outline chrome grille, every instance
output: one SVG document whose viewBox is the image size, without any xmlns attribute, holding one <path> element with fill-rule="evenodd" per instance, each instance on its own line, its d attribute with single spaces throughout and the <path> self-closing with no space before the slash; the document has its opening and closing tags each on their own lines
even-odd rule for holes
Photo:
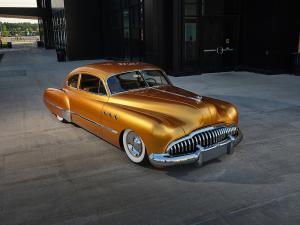
<svg viewBox="0 0 300 225">
<path fill-rule="evenodd" d="M 238 128 L 234 126 L 230 127 L 222 126 L 220 127 L 212 127 L 206 128 L 193 132 L 188 136 L 178 140 L 171 144 L 167 151 L 171 155 L 178 155 L 193 152 L 196 150 L 196 146 L 199 145 L 203 147 L 208 147 L 213 145 L 224 140 L 230 135 L 236 135 Z"/>
</svg>

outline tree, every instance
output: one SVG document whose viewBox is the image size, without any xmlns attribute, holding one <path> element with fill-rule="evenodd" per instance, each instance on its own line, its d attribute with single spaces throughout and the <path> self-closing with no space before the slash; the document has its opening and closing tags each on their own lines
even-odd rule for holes
<svg viewBox="0 0 300 225">
<path fill-rule="evenodd" d="M 33 32 L 37 33 L 39 32 L 38 29 L 38 24 L 24 23 L 4 23 L 2 24 L 3 34 L 1 35 L 5 36 L 16 35 L 18 36 L 25 35 L 29 34 L 30 36 Z"/>
<path fill-rule="evenodd" d="M 5 36 L 6 37 L 10 35 L 10 33 L 8 29 L 7 28 L 6 24 L 3 24 L 2 27 L 2 36 Z"/>
</svg>

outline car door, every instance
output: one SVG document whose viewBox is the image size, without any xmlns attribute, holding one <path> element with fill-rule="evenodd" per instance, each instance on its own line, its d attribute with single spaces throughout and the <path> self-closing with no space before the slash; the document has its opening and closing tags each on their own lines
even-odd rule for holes
<svg viewBox="0 0 300 225">
<path fill-rule="evenodd" d="M 82 127 L 99 136 L 102 136 L 103 131 L 103 127 L 102 123 L 103 119 L 102 109 L 104 105 L 108 100 L 108 96 L 105 89 L 103 82 L 100 78 L 91 74 L 83 73 L 79 75 L 79 79 L 77 88 L 71 88 L 66 91 L 69 98 L 70 104 L 70 109 L 72 113 L 72 121 Z"/>
</svg>

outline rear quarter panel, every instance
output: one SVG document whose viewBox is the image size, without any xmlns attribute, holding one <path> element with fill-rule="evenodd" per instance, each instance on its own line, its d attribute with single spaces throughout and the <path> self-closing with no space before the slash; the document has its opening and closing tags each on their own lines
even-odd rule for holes
<svg viewBox="0 0 300 225">
<path fill-rule="evenodd" d="M 70 111 L 70 106 L 68 98 L 63 90 L 59 89 L 51 88 L 49 88 L 45 90 L 43 97 L 44 102 L 47 108 L 53 113 L 68 120 L 69 119 L 64 117 L 66 116 L 65 113 Z"/>
</svg>

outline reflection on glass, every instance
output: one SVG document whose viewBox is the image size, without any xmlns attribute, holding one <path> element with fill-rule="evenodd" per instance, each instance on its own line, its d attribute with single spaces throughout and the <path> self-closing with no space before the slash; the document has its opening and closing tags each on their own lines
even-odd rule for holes
<svg viewBox="0 0 300 225">
<path fill-rule="evenodd" d="M 129 39 L 129 35 L 130 37 L 129 32 L 130 34 L 129 29 L 129 13 L 128 9 L 125 9 L 123 12 L 123 29 L 124 39 Z"/>
<path fill-rule="evenodd" d="M 185 23 L 185 58 L 187 63 L 196 60 L 197 56 L 197 49 L 196 45 L 197 37 L 197 24 L 195 23 Z"/>
</svg>

